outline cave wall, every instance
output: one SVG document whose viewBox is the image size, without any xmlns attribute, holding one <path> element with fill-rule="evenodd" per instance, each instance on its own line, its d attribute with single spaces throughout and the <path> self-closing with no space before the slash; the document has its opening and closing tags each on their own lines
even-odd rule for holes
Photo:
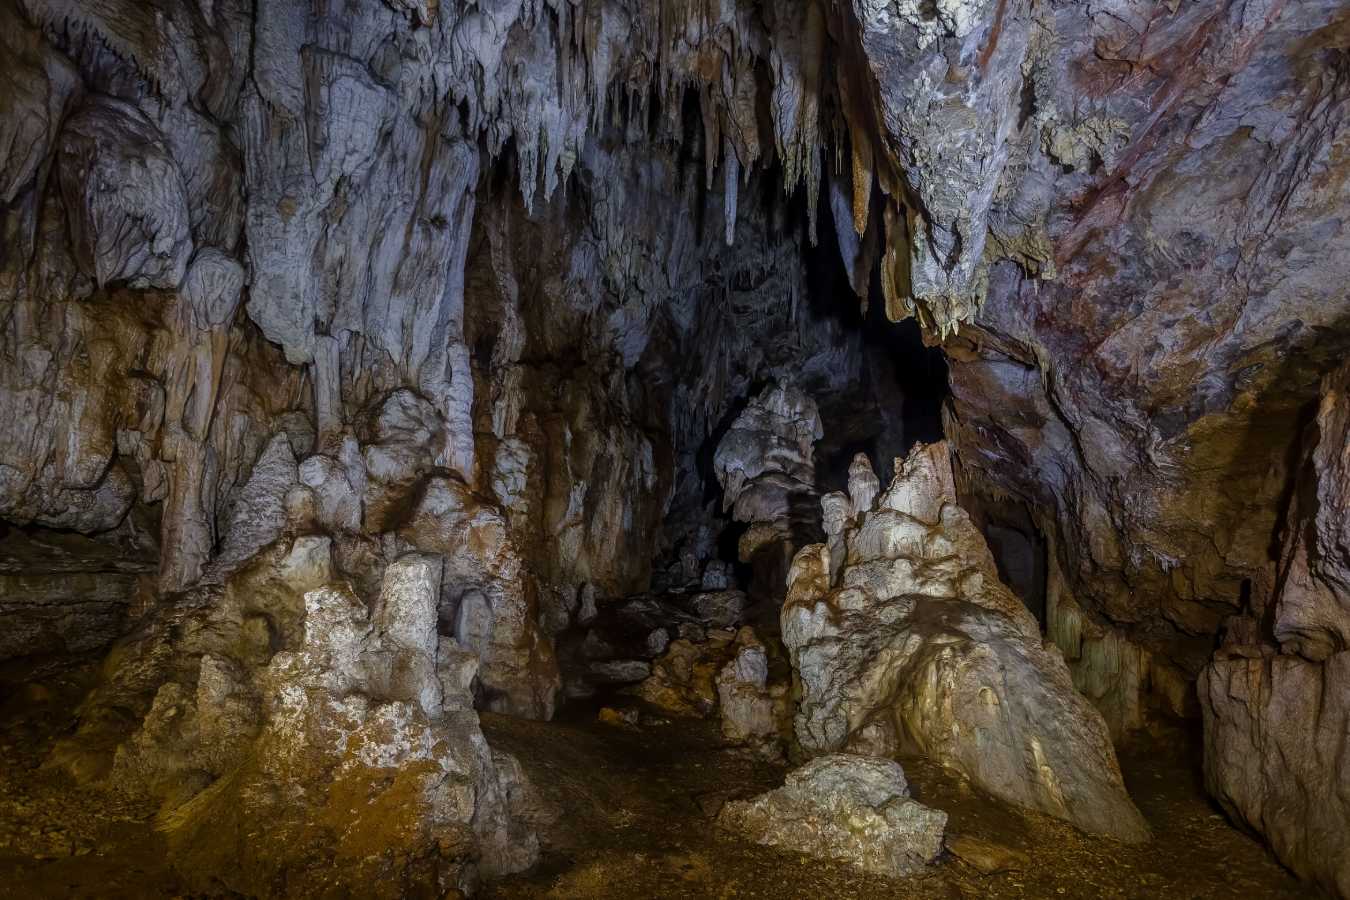
<svg viewBox="0 0 1350 900">
<path fill-rule="evenodd" d="M 1043 528 L 1053 537 L 1066 587 L 1092 629 L 1151 653 L 1166 682 L 1191 679 L 1208 660 L 1221 619 L 1269 596 L 1274 576 L 1273 534 L 1287 498 L 1298 434 L 1316 396 L 1317 378 L 1345 352 L 1347 234 L 1341 221 L 1350 172 L 1341 162 L 1346 106 L 1346 20 L 1334 5 L 1134 4 L 1098 14 L 1076 4 L 1053 5 L 1038 22 L 1056 41 L 1048 77 L 1034 79 L 1035 109 L 1073 109 L 1082 126 L 1073 143 L 1055 127 L 1039 127 L 1040 153 L 1033 153 L 1012 204 L 1037 204 L 1045 213 L 1047 255 L 1056 277 L 1038 281 L 1007 261 L 992 267 L 987 298 L 972 327 L 948 345 L 954 403 L 949 427 L 968 475 L 1041 511 Z M 1051 634 L 1077 657 L 1073 627 Z M 1099 669 L 1090 679 L 1117 677 Z M 1037 111 L 1024 124 L 1036 131 Z"/>
<path fill-rule="evenodd" d="M 642 587 L 679 454 L 691 459 L 704 429 L 750 381 L 799 354 L 750 349 L 791 324 L 831 362 L 848 356 L 837 334 L 805 322 L 797 221 L 758 203 L 737 217 L 737 191 L 776 188 L 731 166 L 715 180 L 716 162 L 738 142 L 760 140 L 754 63 L 766 50 L 763 26 L 743 9 L 675 35 L 657 12 L 609 4 L 581 10 L 505 5 L 466 9 L 381 6 L 316 8 L 302 4 L 4 4 L 7 109 L 0 286 L 5 302 L 4 406 L 15 423 L 0 448 L 0 509 L 11 524 L 122 540 L 130 512 L 150 520 L 132 535 L 144 558 L 159 555 L 159 588 L 176 592 L 200 580 L 226 539 L 235 496 L 272 435 L 284 430 L 296 454 L 334 457 L 394 391 L 409 390 L 435 410 L 418 476 L 445 470 L 503 505 L 551 589 L 574 591 L 587 582 L 614 594 Z M 704 57 L 734 63 L 743 87 L 699 92 L 688 79 Z M 400 495 L 355 530 L 374 535 L 396 527 L 414 489 L 400 482 Z M 662 39 L 670 44 L 658 91 L 647 89 L 649 59 Z M 718 135 L 731 113 L 751 117 L 741 139 Z M 858 363 L 816 366 L 841 387 Z M 718 255 L 744 218 L 742 250 Z M 740 27 L 756 39 L 730 50 L 724 38 Z M 675 397 L 673 369 L 699 375 Z"/>
<path fill-rule="evenodd" d="M 1317 413 L 1302 436 L 1294 493 L 1279 535 L 1280 554 L 1276 587 L 1268 601 L 1226 621 L 1221 646 L 1197 684 L 1205 721 L 1205 777 L 1208 790 L 1231 816 L 1268 836 L 1278 855 L 1296 872 L 1343 896 L 1350 894 L 1350 850 L 1347 846 L 1345 778 L 1348 747 L 1344 738 L 1350 718 L 1350 659 L 1346 612 L 1350 605 L 1350 559 L 1346 511 L 1350 496 L 1350 395 L 1350 366 L 1343 365 L 1323 379 Z"/>
</svg>

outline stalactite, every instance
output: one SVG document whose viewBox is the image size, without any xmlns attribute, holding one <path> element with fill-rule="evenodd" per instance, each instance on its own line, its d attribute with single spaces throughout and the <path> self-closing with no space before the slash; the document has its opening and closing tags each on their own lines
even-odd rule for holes
<svg viewBox="0 0 1350 900">
<path fill-rule="evenodd" d="M 728 246 L 734 245 L 737 214 L 737 205 L 739 174 L 739 164 L 735 148 L 728 136 L 724 143 L 724 202 L 725 240 Z"/>
</svg>

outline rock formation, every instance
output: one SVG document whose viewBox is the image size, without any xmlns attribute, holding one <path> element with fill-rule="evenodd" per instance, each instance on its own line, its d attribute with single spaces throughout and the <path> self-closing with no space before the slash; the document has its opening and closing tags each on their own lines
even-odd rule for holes
<svg viewBox="0 0 1350 900">
<path fill-rule="evenodd" d="M 749 625 L 734 632 L 722 629 L 710 630 L 704 639 L 695 641 L 683 637 L 671 642 L 665 652 L 651 664 L 651 673 L 630 691 L 655 708 L 677 717 L 702 718 L 716 716 L 725 743 L 746 748 L 772 760 L 782 756 L 790 730 L 791 706 L 785 675 L 772 679 L 767 648 Z"/>
<path fill-rule="evenodd" d="M 730 511 L 734 520 L 750 525 L 739 539 L 738 555 L 741 562 L 754 562 L 763 575 L 760 582 L 781 583 L 782 570 L 799 543 L 804 510 L 813 509 L 816 499 L 814 444 L 824 435 L 816 403 L 811 397 L 791 385 L 775 385 L 758 394 L 737 417 L 717 447 L 714 459 L 714 470 L 723 490 L 722 509 Z"/>
<path fill-rule="evenodd" d="M 1099 648 L 1119 647 L 1107 660 L 1089 648 L 1083 682 L 1102 692 L 1109 681 L 1164 696 L 1107 701 L 1118 709 L 1147 708 L 1178 687 L 1193 707 L 1193 680 L 1208 661 L 1222 620 L 1241 611 L 1249 596 L 1268 604 L 1276 582 L 1271 547 L 1292 475 L 1303 414 L 1316 401 L 1318 380 L 1346 355 L 1348 232 L 1340 227 L 1350 171 L 1337 155 L 1348 89 L 1333 75 L 1344 46 L 1342 6 L 1319 1 L 1259 9 L 1251 4 L 1073 3 L 1030 14 L 1022 109 L 1005 133 L 1010 151 L 992 203 L 988 242 L 1015 258 L 990 263 L 984 305 L 947 343 L 953 399 L 946 435 L 955 449 L 965 490 L 1028 509 L 1054 547 L 1067 595 L 1075 599 Z M 1005 37 L 1022 28 L 1016 4 L 970 4 L 975 34 L 997 20 Z M 1142 650 L 1155 677 L 1137 678 L 1112 660 L 1138 658 Z M 1013 235 L 1005 210 L 1037 224 Z M 995 77 L 1003 40 L 982 75 Z"/>
<path fill-rule="evenodd" d="M 753 799 L 728 803 L 718 815 L 718 824 L 758 842 L 844 863 L 864 871 L 894 877 L 910 874 L 934 860 L 942 851 L 946 814 L 929 808 L 911 799 L 903 770 L 896 762 L 845 754 L 832 754 L 815 759 L 789 774 L 783 787 Z"/>
<path fill-rule="evenodd" d="M 947 444 L 916 447 L 897 467 L 897 475 L 874 509 L 860 510 L 857 520 L 848 518 L 846 502 L 830 517 L 830 496 L 824 499 L 830 543 L 805 546 L 794 559 L 782 619 L 783 638 L 802 686 L 794 727 L 802 749 L 810 755 L 844 751 L 888 757 L 906 747 L 955 767 L 993 795 L 1070 821 L 1084 829 L 1130 841 L 1146 840 L 1149 831 L 1125 791 L 1106 727 L 1095 709 L 1074 690 L 1065 663 L 1053 648 L 1044 647 L 1035 619 L 1000 581 L 986 544 L 957 502 Z"/>
<path fill-rule="evenodd" d="M 1265 834 L 1284 864 L 1341 896 L 1350 898 L 1350 802 L 1346 790 L 1350 767 L 1350 583 L 1350 366 L 1344 365 L 1323 381 L 1320 408 L 1305 438 L 1307 449 L 1286 522 L 1279 577 L 1273 607 L 1230 620 L 1223 645 L 1200 677 L 1199 692 L 1205 723 L 1205 772 L 1208 789 L 1230 815 Z"/>
<path fill-rule="evenodd" d="M 159 828 L 165 835 L 182 879 L 203 888 L 220 885 L 254 896 L 289 896 L 324 883 L 326 891 L 394 897 L 425 884 L 470 891 L 479 876 L 515 871 L 533 864 L 538 843 L 511 806 L 511 795 L 526 790 L 514 761 L 489 749 L 478 727 L 471 689 L 478 658 L 437 629 L 443 563 L 437 556 L 406 554 L 388 563 L 372 609 L 334 575 L 329 537 L 298 536 L 278 541 L 222 583 L 183 593 L 168 615 L 150 620 L 148 631 L 118 651 L 129 659 L 86 703 L 81 729 L 58 748 L 51 761 L 84 778 L 98 777 L 112 745 L 110 778 L 121 790 L 151 796 L 160 802 Z M 123 719 L 141 709 L 140 724 L 128 737 Z M 268 822 L 269 840 L 255 839 L 258 822 Z"/>
</svg>

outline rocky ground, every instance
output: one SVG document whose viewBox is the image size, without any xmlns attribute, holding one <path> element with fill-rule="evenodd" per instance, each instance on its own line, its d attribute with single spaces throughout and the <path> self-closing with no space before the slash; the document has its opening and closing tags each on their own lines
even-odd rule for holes
<svg viewBox="0 0 1350 900">
<path fill-rule="evenodd" d="M 114 898 L 175 897 L 182 895 L 166 861 L 164 843 L 152 827 L 153 805 L 139 804 L 113 793 L 73 787 L 65 773 L 40 767 L 54 739 L 75 726 L 73 709 L 94 678 L 94 663 L 17 687 L 0 685 L 0 826 L 0 898 Z"/>
<path fill-rule="evenodd" d="M 647 723 L 630 729 L 601 724 L 578 712 L 552 724 L 485 716 L 484 728 L 490 740 L 515 754 L 548 797 L 561 808 L 564 827 L 553 836 L 539 871 L 494 884 L 485 894 L 492 898 L 770 897 L 774 898 L 967 897 L 1304 897 L 1307 893 L 1258 843 L 1230 826 L 1202 794 L 1195 736 L 1178 730 L 1141 737 L 1120 755 L 1128 788 L 1154 831 L 1154 841 L 1135 847 L 1091 837 L 1047 817 L 1012 810 L 920 759 L 902 761 L 913 791 L 921 802 L 949 813 L 948 838 L 976 838 L 963 853 L 976 860 L 981 841 L 995 846 L 996 865 L 1010 868 L 990 874 L 949 852 L 928 872 L 897 882 L 746 843 L 715 830 L 712 819 L 723 802 L 779 786 L 787 769 L 719 748 L 714 725 L 701 722 Z"/>
<path fill-rule="evenodd" d="M 482 724 L 492 744 L 517 756 L 559 818 L 547 835 L 543 863 L 535 871 L 486 886 L 486 898 L 790 897 L 1301 897 L 1307 894 L 1258 843 L 1230 826 L 1202 794 L 1195 737 L 1177 730 L 1142 736 L 1120 755 L 1127 786 L 1155 833 L 1153 842 L 1134 847 L 1092 837 L 1043 816 L 1012 810 L 920 759 L 902 760 L 916 799 L 949 813 L 948 840 L 965 858 L 948 851 L 932 869 L 898 882 L 746 843 L 716 829 L 712 821 L 724 802 L 750 796 L 781 785 L 786 767 L 723 748 L 715 722 L 642 716 L 637 726 L 599 722 L 594 706 L 571 706 L 554 722 L 544 724 L 487 713 Z M 74 726 L 73 709 L 92 673 L 78 669 L 8 693 L 0 704 L 0 866 L 0 898 L 184 897 L 153 827 L 153 811 L 106 792 L 78 790 L 39 764 L 54 737 Z"/>
</svg>

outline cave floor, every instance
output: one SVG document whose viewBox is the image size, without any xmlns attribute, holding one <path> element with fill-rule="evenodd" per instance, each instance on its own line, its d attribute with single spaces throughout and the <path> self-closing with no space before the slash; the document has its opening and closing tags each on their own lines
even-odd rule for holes
<svg viewBox="0 0 1350 900">
<path fill-rule="evenodd" d="M 486 898 L 709 898 L 1036 897 L 1305 897 L 1308 891 L 1284 871 L 1258 842 L 1229 826 L 1203 796 L 1196 772 L 1194 738 L 1178 731 L 1137 740 L 1121 755 L 1129 789 L 1155 831 L 1155 841 L 1137 848 L 1091 838 L 1049 818 L 1013 810 L 970 789 L 938 767 L 917 759 L 902 760 L 917 799 L 950 813 L 948 833 L 973 836 L 1026 854 L 1017 870 L 986 875 L 949 853 L 922 875 L 895 882 L 748 843 L 716 830 L 712 819 L 722 802 L 777 787 L 786 769 L 721 747 L 713 722 L 652 720 L 631 728 L 597 722 L 593 708 L 567 709 L 557 722 L 538 723 L 485 714 L 484 729 L 493 745 L 517 754 L 557 821 L 546 830 L 543 864 L 528 874 L 485 885 Z M 54 738 L 72 725 L 74 706 L 90 681 L 91 671 L 75 671 L 0 693 L 0 898 L 150 898 L 183 896 L 150 821 L 154 811 L 107 792 L 80 787 L 39 766 Z"/>
<path fill-rule="evenodd" d="M 987 875 L 949 853 L 922 875 L 894 881 L 746 842 L 718 830 L 712 821 L 721 803 L 780 786 L 787 769 L 720 747 L 714 722 L 681 720 L 632 728 L 599 723 L 591 711 L 566 713 L 552 724 L 483 716 L 489 742 L 517 755 L 540 790 L 561 814 L 538 870 L 489 885 L 484 896 L 498 900 L 525 898 L 804 898 L 957 897 L 1283 898 L 1308 897 L 1308 892 L 1257 841 L 1232 827 L 1204 796 L 1198 770 L 1198 737 L 1178 728 L 1137 739 L 1120 754 L 1128 788 L 1154 830 L 1154 841 L 1137 848 L 1089 836 L 1048 817 L 1016 810 L 975 790 L 940 767 L 919 759 L 901 760 L 917 800 L 949 812 L 948 836 L 966 835 L 1021 852 L 1027 861 L 1016 869 Z"/>
</svg>

